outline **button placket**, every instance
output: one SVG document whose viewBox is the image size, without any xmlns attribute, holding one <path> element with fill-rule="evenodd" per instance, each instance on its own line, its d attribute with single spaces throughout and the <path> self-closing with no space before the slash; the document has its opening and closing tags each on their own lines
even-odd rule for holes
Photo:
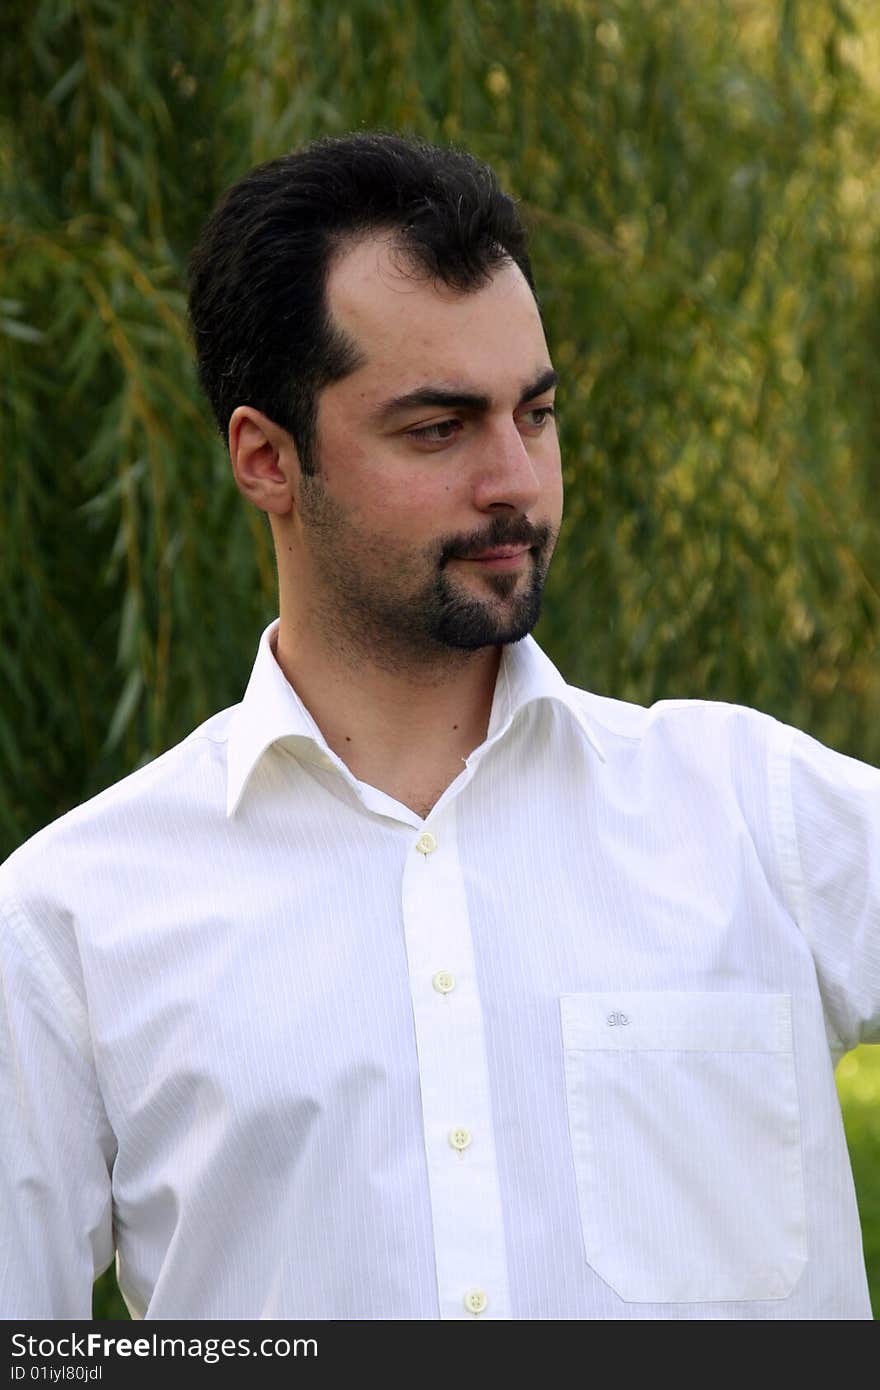
<svg viewBox="0 0 880 1390">
<path fill-rule="evenodd" d="M 457 803 L 452 800 L 431 825 L 410 836 L 403 870 L 402 908 L 415 1028 L 440 1311 L 442 1319 L 471 1319 L 478 1314 L 463 1302 L 466 1294 L 492 1292 L 491 1309 L 478 1308 L 484 1319 L 505 1319 L 509 1308 L 503 1215 L 493 1133 L 490 1083 L 466 887 L 457 838 Z"/>
</svg>

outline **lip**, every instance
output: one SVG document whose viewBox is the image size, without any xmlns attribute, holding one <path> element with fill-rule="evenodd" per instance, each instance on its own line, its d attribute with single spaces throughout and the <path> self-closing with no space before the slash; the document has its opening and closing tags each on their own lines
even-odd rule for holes
<svg viewBox="0 0 880 1390">
<path fill-rule="evenodd" d="M 469 558 L 468 562 L 495 569 L 516 569 L 530 552 L 530 547 L 525 546 L 517 549 L 510 547 L 500 547 Z"/>
</svg>

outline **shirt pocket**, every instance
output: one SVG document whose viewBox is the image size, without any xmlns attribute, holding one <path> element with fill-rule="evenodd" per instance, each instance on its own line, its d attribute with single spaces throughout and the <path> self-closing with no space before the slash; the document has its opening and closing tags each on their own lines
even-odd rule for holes
<svg viewBox="0 0 880 1390">
<path fill-rule="evenodd" d="M 763 1300 L 788 1296 L 804 1268 L 807 1255 L 798 1103 L 792 1046 L 790 995 L 669 992 L 605 993 L 563 995 L 561 1009 L 567 1105 L 586 1260 L 623 1300 L 652 1303 Z"/>
</svg>

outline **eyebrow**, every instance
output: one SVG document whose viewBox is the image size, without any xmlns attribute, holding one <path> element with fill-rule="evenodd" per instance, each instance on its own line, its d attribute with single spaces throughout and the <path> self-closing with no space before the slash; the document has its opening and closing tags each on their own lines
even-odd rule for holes
<svg viewBox="0 0 880 1390">
<path fill-rule="evenodd" d="M 394 415 L 406 410 L 419 407 L 438 407 L 452 409 L 465 409 L 484 414 L 491 408 L 491 399 L 488 395 L 455 388 L 424 386 L 403 395 L 391 398 L 381 403 L 371 414 L 370 419 L 377 424 L 384 424 Z M 522 405 L 555 386 L 558 381 L 558 373 L 552 367 L 542 372 L 538 378 L 524 387 L 517 404 Z"/>
</svg>

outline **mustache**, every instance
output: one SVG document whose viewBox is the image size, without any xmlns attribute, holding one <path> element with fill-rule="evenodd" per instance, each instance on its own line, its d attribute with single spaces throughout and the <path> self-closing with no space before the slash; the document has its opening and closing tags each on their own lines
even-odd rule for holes
<svg viewBox="0 0 880 1390">
<path fill-rule="evenodd" d="M 484 551 L 501 547 L 526 546 L 532 549 L 544 550 L 553 533 L 547 524 L 532 525 L 524 518 L 518 519 L 500 516 L 494 518 L 489 529 L 477 535 L 464 539 L 459 537 L 445 541 L 441 546 L 440 563 L 444 566 L 450 559 L 470 559 Z"/>
</svg>

